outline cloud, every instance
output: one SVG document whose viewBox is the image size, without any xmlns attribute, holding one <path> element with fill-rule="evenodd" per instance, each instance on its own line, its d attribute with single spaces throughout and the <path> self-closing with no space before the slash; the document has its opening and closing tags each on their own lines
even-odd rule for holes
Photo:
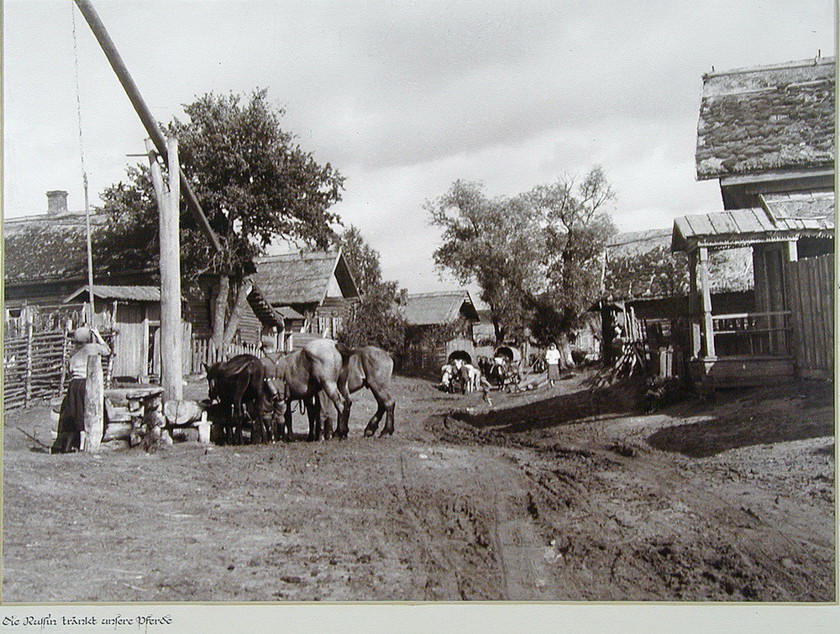
<svg viewBox="0 0 840 634">
<path fill-rule="evenodd" d="M 241 93 L 267 86 L 271 99 L 287 108 L 283 124 L 320 162 L 330 162 L 348 177 L 344 200 L 336 207 L 348 223 L 356 224 L 382 254 L 384 272 L 421 291 L 440 285 L 430 259 L 438 237 L 422 209 L 423 201 L 441 194 L 458 178 L 483 181 L 491 195 L 511 195 L 565 175 L 582 174 L 601 163 L 618 194 L 615 217 L 620 227 L 667 226 L 676 215 L 718 209 L 720 202 L 716 184 L 695 182 L 693 160 L 702 75 L 715 65 L 718 70 L 799 59 L 833 50 L 834 7 L 830 0 L 792 3 L 780 0 L 707 0 L 695 3 L 531 0 L 401 0 L 259 1 L 99 2 L 96 7 L 154 115 L 164 122 L 181 113 L 181 105 L 206 92 Z M 62 3 L 9 0 L 4 3 L 5 215 L 16 216 L 45 210 L 44 191 L 68 188 L 72 207 L 82 206 L 70 7 Z M 142 160 L 125 156 L 143 150 L 144 131 L 87 26 L 76 13 L 85 152 L 93 196 L 124 176 L 125 165 Z"/>
</svg>

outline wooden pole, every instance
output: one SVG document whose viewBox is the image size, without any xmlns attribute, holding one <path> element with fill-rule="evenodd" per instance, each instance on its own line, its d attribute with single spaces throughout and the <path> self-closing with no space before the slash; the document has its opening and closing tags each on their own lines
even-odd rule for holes
<svg viewBox="0 0 840 634">
<path fill-rule="evenodd" d="M 700 358 L 701 347 L 700 326 L 698 316 L 698 297 L 697 278 L 698 256 L 698 248 L 689 252 L 689 281 L 690 285 L 689 294 L 689 315 L 691 334 L 691 358 Z"/>
<path fill-rule="evenodd" d="M 710 358 L 716 357 L 714 338 L 709 274 L 708 267 L 708 251 L 706 247 L 699 247 L 699 270 L 702 293 L 703 331 L 705 336 L 705 357 Z"/>
<path fill-rule="evenodd" d="M 77 6 L 87 22 L 124 89 L 138 115 L 160 154 L 166 159 L 165 138 L 157 122 L 145 102 L 107 31 L 89 0 L 75 0 Z M 216 252 L 221 251 L 221 243 L 209 223 L 200 205 L 185 176 L 178 165 L 170 166 L 170 169 L 174 170 L 179 176 L 189 208 L 192 213 L 198 227 L 207 238 Z"/>
<path fill-rule="evenodd" d="M 169 158 L 169 190 L 164 206 L 160 208 L 160 221 L 159 225 L 160 241 L 161 313 L 161 384 L 164 389 L 164 400 L 183 400 L 181 304 L 179 218 L 180 188 L 178 174 L 178 146 L 177 139 L 171 138 L 166 141 Z"/>
<path fill-rule="evenodd" d="M 88 453 L 93 453 L 98 450 L 104 433 L 104 381 L 100 355 L 94 354 L 87 357 L 87 373 L 85 387 L 84 420 L 86 439 L 84 450 Z"/>
</svg>

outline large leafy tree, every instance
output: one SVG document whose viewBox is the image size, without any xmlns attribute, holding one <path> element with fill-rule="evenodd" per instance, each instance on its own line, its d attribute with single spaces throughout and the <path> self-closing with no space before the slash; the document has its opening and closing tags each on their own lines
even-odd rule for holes
<svg viewBox="0 0 840 634">
<path fill-rule="evenodd" d="M 339 237 L 337 241 L 361 294 L 359 302 L 352 307 L 339 336 L 339 340 L 351 347 L 366 345 L 375 345 L 391 352 L 399 353 L 404 348 L 406 323 L 396 306 L 398 290 L 396 281 L 383 281 L 381 271 L 380 254 L 367 243 L 357 228 L 351 225 Z"/>
<path fill-rule="evenodd" d="M 442 243 L 434 253 L 435 264 L 441 269 L 449 269 L 462 284 L 476 282 L 480 288 L 480 299 L 489 305 L 497 341 L 521 337 L 529 321 L 529 305 L 522 299 L 535 295 L 540 285 L 539 264 L 542 256 L 541 231 L 535 210 L 527 196 L 488 198 L 481 184 L 459 180 L 441 197 L 426 203 L 425 208 L 430 214 L 432 224 L 442 227 Z"/>
<path fill-rule="evenodd" d="M 603 256 L 608 241 L 616 232 L 609 211 L 615 195 L 601 168 L 596 165 L 579 184 L 573 179 L 561 179 L 553 184 L 535 187 L 529 195 L 544 221 L 546 280 L 546 289 L 538 301 L 537 316 L 534 322 L 534 335 L 541 340 L 554 340 L 580 323 L 580 318 L 600 293 Z"/>
<path fill-rule="evenodd" d="M 325 248 L 335 236 L 331 226 L 339 220 L 329 208 L 340 199 L 344 179 L 329 163 L 321 165 L 295 142 L 294 136 L 280 128 L 284 111 L 269 102 L 266 90 L 257 90 L 247 96 L 206 94 L 184 108 L 187 120 L 175 119 L 165 127 L 166 134 L 179 139 L 180 162 L 223 248 L 215 253 L 196 227 L 190 215 L 181 210 L 182 276 L 188 281 L 196 281 L 203 273 L 212 273 L 215 283 L 211 308 L 214 344 L 222 351 L 236 332 L 240 311 L 251 288 L 249 277 L 253 272 L 253 261 L 276 238 L 297 239 Z M 111 217 L 109 228 L 98 237 L 97 251 L 106 263 L 132 268 L 154 266 L 157 259 L 157 209 L 146 166 L 140 165 L 128 169 L 127 181 L 111 186 L 103 193 L 104 209 Z"/>
<path fill-rule="evenodd" d="M 537 339 L 543 341 L 555 340 L 580 323 L 581 316 L 600 293 L 602 253 L 615 230 L 608 211 L 614 194 L 600 167 L 594 167 L 580 183 L 569 177 L 512 197 L 487 198 L 480 184 L 456 181 L 444 196 L 425 204 L 433 224 L 442 227 L 442 243 L 433 255 L 439 268 L 450 270 L 461 283 L 476 282 L 481 289 L 480 298 L 490 306 L 497 341 L 520 337 L 528 326 Z"/>
</svg>

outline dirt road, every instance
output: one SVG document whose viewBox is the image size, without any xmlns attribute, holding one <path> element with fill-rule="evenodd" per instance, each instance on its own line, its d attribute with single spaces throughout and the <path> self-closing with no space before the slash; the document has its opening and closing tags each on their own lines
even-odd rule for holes
<svg viewBox="0 0 840 634">
<path fill-rule="evenodd" d="M 834 424 L 830 386 L 808 386 L 722 398 L 713 405 L 691 402 L 648 415 L 633 413 L 630 389 L 590 393 L 581 374 L 551 391 L 495 396 L 492 410 L 477 395 L 447 396 L 420 379 L 397 378 L 397 432 L 392 438 L 363 439 L 362 428 L 376 407 L 368 394 L 357 396 L 347 441 L 205 448 L 189 441 L 148 456 L 138 449 L 99 455 L 48 456 L 16 426 L 49 444 L 49 413 L 42 407 L 5 416 L 3 602 L 133 601 L 586 600 L 695 600 L 834 601 Z M 295 430 L 306 429 L 300 416 Z"/>
</svg>

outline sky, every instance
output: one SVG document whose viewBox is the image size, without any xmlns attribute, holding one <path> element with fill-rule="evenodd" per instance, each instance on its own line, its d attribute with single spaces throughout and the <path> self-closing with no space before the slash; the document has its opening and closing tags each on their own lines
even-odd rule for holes
<svg viewBox="0 0 840 634">
<path fill-rule="evenodd" d="M 435 269 L 432 255 L 441 238 L 423 207 L 459 179 L 484 183 L 488 196 L 511 196 L 563 178 L 580 178 L 600 164 L 617 195 L 611 215 L 621 231 L 668 228 L 676 217 L 722 209 L 717 181 L 696 181 L 694 155 L 703 73 L 835 55 L 835 3 L 831 0 L 612 0 L 363 0 L 247 0 L 91 0 L 152 112 L 160 122 L 184 116 L 182 106 L 207 92 L 244 94 L 265 87 L 272 102 L 286 110 L 282 125 L 320 163 L 328 162 L 346 177 L 343 200 L 334 207 L 346 225 L 353 224 L 380 254 L 383 273 L 413 293 L 458 288 L 454 278 Z M 48 190 L 68 190 L 70 210 L 84 209 L 82 158 L 89 178 L 91 205 L 100 204 L 98 193 L 124 178 L 126 166 L 141 161 L 146 133 L 88 27 L 71 0 L 3 0 L 3 215 L 8 218 L 46 213 Z"/>
</svg>

